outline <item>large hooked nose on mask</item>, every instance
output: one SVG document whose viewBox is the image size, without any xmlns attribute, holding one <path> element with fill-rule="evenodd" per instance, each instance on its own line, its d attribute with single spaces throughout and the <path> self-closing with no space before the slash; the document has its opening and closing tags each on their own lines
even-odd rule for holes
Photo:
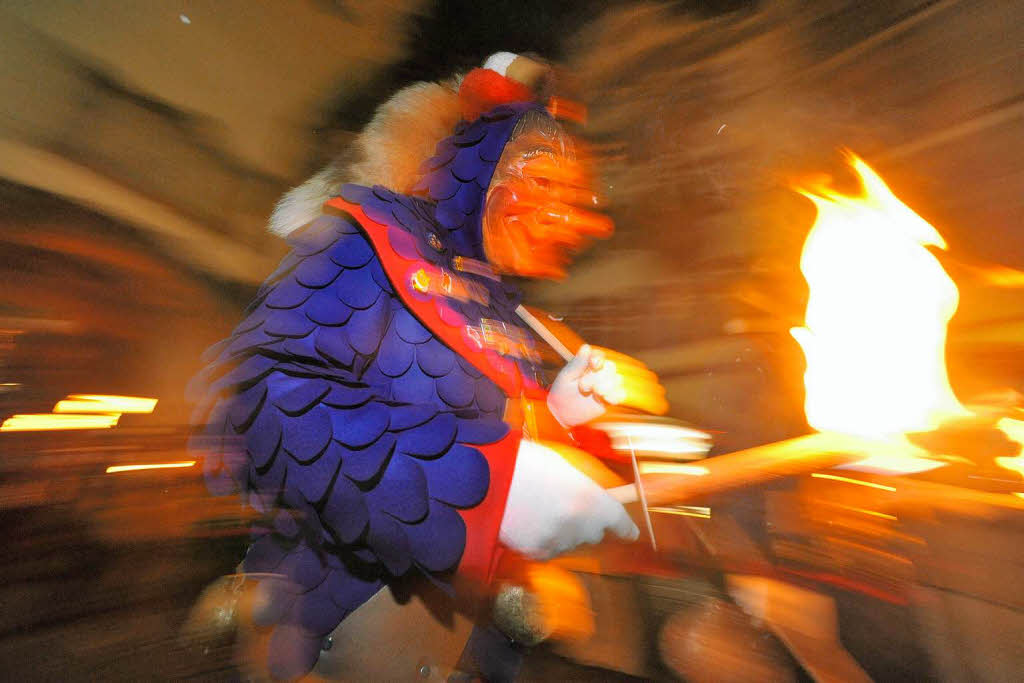
<svg viewBox="0 0 1024 683">
<path fill-rule="evenodd" d="M 601 202 L 593 187 L 592 166 L 580 143 L 549 117 L 531 112 L 523 117 L 501 157 L 488 190 L 483 221 L 484 248 L 489 262 L 501 271 L 521 276 L 562 279 L 572 254 L 582 249 L 590 239 L 607 238 L 613 231 L 613 221 L 597 211 Z"/>
</svg>

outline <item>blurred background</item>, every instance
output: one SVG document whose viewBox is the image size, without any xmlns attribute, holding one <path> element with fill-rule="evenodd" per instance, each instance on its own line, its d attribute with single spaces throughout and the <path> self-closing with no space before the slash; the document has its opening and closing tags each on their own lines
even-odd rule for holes
<svg viewBox="0 0 1024 683">
<path fill-rule="evenodd" d="M 344 0 L 94 2 L 0 0 L 0 416 L 51 413 L 57 402 L 71 395 L 123 395 L 158 399 L 152 413 L 125 412 L 112 430 L 25 430 L 0 434 L 0 522 L 8 550 L 0 562 L 0 669 L 12 680 L 232 677 L 216 657 L 183 657 L 176 635 L 202 585 L 233 569 L 245 547 L 234 503 L 210 499 L 183 446 L 189 408 L 183 395 L 203 349 L 227 333 L 285 248 L 264 226 L 277 197 L 339 155 L 384 98 L 405 84 L 471 68 L 495 51 L 532 52 L 562 64 L 590 113 L 586 133 L 598 154 L 616 235 L 583 255 L 566 284 L 530 283 L 531 301 L 561 316 L 589 341 L 638 356 L 662 377 L 675 417 L 713 433 L 719 454 L 803 434 L 803 358 L 787 330 L 801 322 L 808 292 L 799 271 L 800 248 L 814 217 L 813 206 L 789 188 L 797 180 L 826 172 L 849 184 L 839 149 L 849 147 L 871 163 L 905 202 L 941 231 L 951 248 L 939 257 L 960 290 L 960 307 L 950 326 L 948 356 L 952 384 L 961 399 L 1024 391 L 1024 4 L 976 0 L 599 2 Z M 919 640 L 884 656 L 875 677 L 948 677 Z M 1008 560 L 1003 591 L 986 601 L 1019 610 L 1023 589 L 1018 558 Z M 750 529 L 763 524 L 763 497 L 735 501 L 740 521 Z M 912 618 L 878 611 L 874 621 L 853 622 L 865 641 L 878 622 Z M 109 467 L 149 463 L 182 467 L 107 473 Z"/>
</svg>

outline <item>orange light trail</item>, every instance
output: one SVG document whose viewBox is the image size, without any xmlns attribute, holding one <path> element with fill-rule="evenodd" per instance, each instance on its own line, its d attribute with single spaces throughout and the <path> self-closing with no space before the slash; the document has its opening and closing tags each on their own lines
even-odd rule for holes
<svg viewBox="0 0 1024 683">
<path fill-rule="evenodd" d="M 669 474 L 695 476 L 704 476 L 709 474 L 709 470 L 703 466 L 672 463 L 642 462 L 639 466 L 640 474 Z"/>
<path fill-rule="evenodd" d="M 106 468 L 105 473 L 109 474 L 114 473 L 148 470 L 158 469 L 181 468 L 191 467 L 195 465 L 196 461 L 189 461 L 166 463 L 145 464 L 110 466 Z"/>
<path fill-rule="evenodd" d="M 704 519 L 711 519 L 711 511 L 709 507 L 689 506 L 671 506 L 669 507 L 651 507 L 649 512 L 692 517 Z"/>
<path fill-rule="evenodd" d="M 37 431 L 65 430 L 99 429 L 112 428 L 117 424 L 120 414 L 16 414 L 6 419 L 0 427 L 0 432 Z"/>
<path fill-rule="evenodd" d="M 53 413 L 126 413 L 147 414 L 152 413 L 159 399 L 140 397 L 109 395 L 73 394 L 58 402 L 53 409 Z"/>
<path fill-rule="evenodd" d="M 835 475 L 820 473 L 813 473 L 811 478 L 818 478 L 831 480 L 874 488 L 887 491 L 893 492 L 897 489 L 893 487 L 872 482 Z"/>
</svg>

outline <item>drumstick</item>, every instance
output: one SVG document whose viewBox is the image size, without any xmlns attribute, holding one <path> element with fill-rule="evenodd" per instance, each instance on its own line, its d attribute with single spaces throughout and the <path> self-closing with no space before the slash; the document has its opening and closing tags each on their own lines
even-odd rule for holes
<svg viewBox="0 0 1024 683">
<path fill-rule="evenodd" d="M 574 358 L 574 354 L 542 323 L 521 304 L 516 309 L 516 314 L 563 359 L 567 363 Z"/>
</svg>

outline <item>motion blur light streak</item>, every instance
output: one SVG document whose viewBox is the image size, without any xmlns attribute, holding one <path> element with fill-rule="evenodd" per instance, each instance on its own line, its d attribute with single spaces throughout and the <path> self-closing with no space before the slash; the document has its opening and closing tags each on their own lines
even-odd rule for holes
<svg viewBox="0 0 1024 683">
<path fill-rule="evenodd" d="M 847 159 L 862 183 L 863 191 L 859 196 L 847 196 L 820 185 L 798 191 L 814 203 L 819 213 L 804 246 L 800 267 L 810 287 L 805 326 L 791 329 L 807 359 L 805 413 L 811 427 L 880 439 L 892 438 L 908 432 L 936 429 L 947 419 L 968 414 L 949 386 L 945 363 L 946 327 L 958 304 L 958 288 L 926 246 L 946 249 L 946 242 L 936 230 L 893 195 L 882 179 L 861 159 L 850 153 Z"/>
<path fill-rule="evenodd" d="M 672 463 L 643 462 L 639 464 L 640 474 L 667 474 L 697 476 L 704 476 L 709 474 L 709 470 L 703 466 L 687 465 Z"/>
<path fill-rule="evenodd" d="M 97 429 L 112 428 L 117 424 L 120 414 L 97 414 L 93 415 L 81 414 L 16 414 L 6 419 L 0 427 L 0 432 Z"/>
<path fill-rule="evenodd" d="M 196 461 L 189 461 L 165 463 L 145 464 L 110 466 L 105 469 L 105 474 L 158 469 L 181 468 L 191 467 L 195 465 Z"/>
<path fill-rule="evenodd" d="M 613 448 L 620 450 L 627 449 L 631 446 L 638 453 L 656 453 L 660 455 L 691 456 L 691 459 L 700 457 L 707 453 L 711 446 L 711 438 L 709 434 L 698 430 L 673 424 L 611 421 L 601 423 L 601 429 L 607 433 L 611 439 Z"/>
<path fill-rule="evenodd" d="M 892 492 L 896 490 L 894 487 L 889 486 L 852 478 L 835 475 L 820 473 L 814 473 L 810 476 L 814 478 L 826 479 L 864 486 Z"/>
<path fill-rule="evenodd" d="M 650 508 L 650 512 L 700 518 L 705 519 L 710 519 L 712 510 L 708 507 L 678 505 L 680 506 L 674 506 L 654 507 Z"/>
<path fill-rule="evenodd" d="M 150 398 L 110 395 L 73 394 L 58 402 L 53 409 L 53 413 L 119 413 L 148 414 L 153 412 L 159 399 Z"/>
<path fill-rule="evenodd" d="M 37 431 L 98 429 L 111 428 L 117 425 L 121 415 L 125 413 L 147 414 L 152 413 L 159 399 L 110 395 L 72 394 L 54 406 L 53 413 L 45 414 L 17 414 L 6 419 L 0 427 L 0 431 Z"/>
</svg>

